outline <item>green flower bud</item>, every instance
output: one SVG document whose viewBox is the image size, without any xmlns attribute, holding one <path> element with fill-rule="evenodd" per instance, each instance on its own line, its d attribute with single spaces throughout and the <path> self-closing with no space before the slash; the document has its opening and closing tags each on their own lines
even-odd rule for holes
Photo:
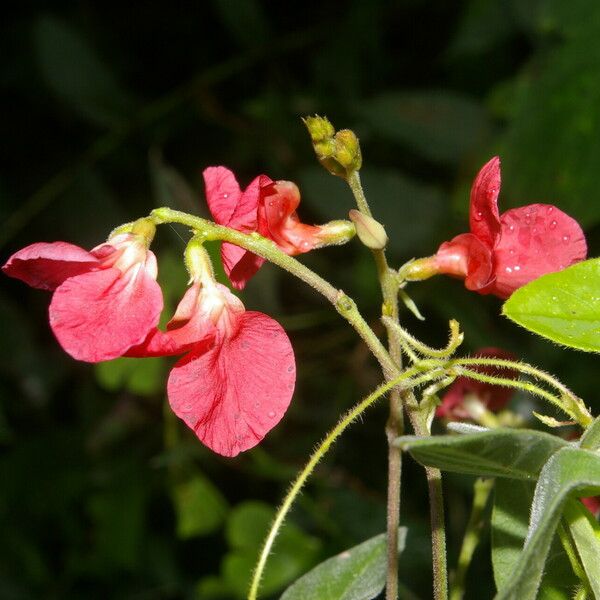
<svg viewBox="0 0 600 600">
<path fill-rule="evenodd" d="M 367 247 L 373 250 L 382 250 L 387 244 L 388 238 L 383 225 L 371 217 L 355 209 L 349 210 L 349 216 L 356 228 L 357 235 L 361 242 Z"/>
<path fill-rule="evenodd" d="M 303 120 L 308 130 L 314 144 L 333 138 L 335 131 L 334 127 L 326 117 L 321 117 L 317 115 L 313 117 L 305 117 Z"/>
</svg>

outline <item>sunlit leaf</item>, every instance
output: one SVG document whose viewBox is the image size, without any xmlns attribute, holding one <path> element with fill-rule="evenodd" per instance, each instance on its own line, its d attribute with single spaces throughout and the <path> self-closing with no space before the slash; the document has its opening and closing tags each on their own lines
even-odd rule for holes
<svg viewBox="0 0 600 600">
<path fill-rule="evenodd" d="M 527 329 L 561 344 L 587 351 L 600 352 L 600 259 L 592 259 L 574 265 L 562 271 L 545 275 L 517 290 L 503 305 L 503 314 Z"/>
<path fill-rule="evenodd" d="M 380 534 L 323 562 L 298 580 L 281 595 L 281 600 L 304 600 L 308 598 L 317 598 L 321 600 L 370 600 L 376 597 L 385 587 L 387 559 L 386 544 L 387 534 Z M 406 530 L 400 528 L 398 545 L 400 553 L 404 548 Z"/>
</svg>

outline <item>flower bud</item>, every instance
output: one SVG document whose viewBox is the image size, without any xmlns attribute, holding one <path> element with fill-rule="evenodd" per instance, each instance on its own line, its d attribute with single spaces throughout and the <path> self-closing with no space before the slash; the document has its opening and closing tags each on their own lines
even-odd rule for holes
<svg viewBox="0 0 600 600">
<path fill-rule="evenodd" d="M 362 164 L 362 157 L 358 139 L 353 131 L 346 129 L 336 132 L 332 124 L 323 116 L 305 117 L 304 122 L 310 134 L 315 152 L 320 163 L 332 174 L 346 178 L 351 172 L 359 170 Z"/>
<path fill-rule="evenodd" d="M 388 238 L 383 225 L 371 217 L 355 209 L 349 210 L 349 217 L 355 226 L 357 235 L 361 242 L 367 247 L 373 250 L 382 250 L 387 244 Z"/>
<path fill-rule="evenodd" d="M 360 169 L 362 164 L 362 157 L 358 138 L 354 132 L 348 129 L 338 131 L 335 137 L 335 142 L 336 148 L 334 158 L 348 171 L 356 171 Z"/>
<path fill-rule="evenodd" d="M 334 127 L 326 117 L 321 117 L 316 115 L 313 117 L 307 117 L 303 119 L 303 121 L 307 128 L 313 144 L 315 144 L 326 141 L 334 137 L 335 131 Z"/>
</svg>

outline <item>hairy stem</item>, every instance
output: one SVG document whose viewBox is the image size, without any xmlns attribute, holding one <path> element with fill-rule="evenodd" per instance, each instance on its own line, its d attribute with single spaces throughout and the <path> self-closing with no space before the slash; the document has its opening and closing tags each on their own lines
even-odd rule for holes
<svg viewBox="0 0 600 600">
<path fill-rule="evenodd" d="M 385 429 L 388 447 L 387 528 L 387 555 L 386 600 L 398 600 L 398 565 L 399 561 L 398 544 L 398 531 L 400 520 L 402 453 L 393 443 L 396 438 L 404 433 L 403 399 L 399 390 L 394 389 L 390 395 L 389 404 L 389 414 Z M 399 318 L 398 303 L 398 290 L 396 274 L 389 267 L 383 250 L 372 250 L 383 297 L 383 316 L 388 317 L 391 323 L 397 324 Z M 348 183 L 355 198 L 358 210 L 371 217 L 371 212 L 362 187 L 358 171 L 353 171 L 348 177 Z M 402 353 L 398 338 L 394 334 L 389 323 L 384 322 L 387 332 L 389 353 L 398 370 L 402 370 Z"/>
<path fill-rule="evenodd" d="M 248 600 L 256 600 L 261 579 L 274 542 L 283 523 L 298 494 L 318 463 L 345 429 L 380 397 L 400 384 L 414 386 L 429 380 L 422 376 L 412 381 L 408 381 L 410 377 L 418 373 L 418 369 L 414 368 L 405 371 L 397 377 L 379 387 L 342 417 L 336 426 L 329 432 L 310 457 L 309 461 L 293 483 L 277 513 L 261 552 L 257 565 L 253 574 Z"/>
</svg>

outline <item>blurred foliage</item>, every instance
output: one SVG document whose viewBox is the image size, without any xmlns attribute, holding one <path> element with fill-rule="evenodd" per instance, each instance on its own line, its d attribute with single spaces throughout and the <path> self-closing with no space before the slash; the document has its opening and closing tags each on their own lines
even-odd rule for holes
<svg viewBox="0 0 600 600">
<path fill-rule="evenodd" d="M 554 203 L 586 224 L 591 256 L 600 250 L 600 209 L 595 182 L 600 152 L 600 10 L 596 0 L 464 0 L 457 2 L 362 0 L 307 2 L 298 10 L 267 0 L 215 0 L 189 5 L 160 2 L 143 5 L 34 1 L 9 7 L 0 26 L 1 135 L 0 207 L 2 260 L 27 243 L 62 239 L 92 248 L 115 227 L 161 205 L 206 214 L 200 173 L 207 165 L 224 164 L 235 170 L 243 186 L 259 173 L 298 182 L 304 197 L 299 213 L 307 223 L 344 217 L 353 204 L 341 181 L 318 169 L 300 115 L 326 113 L 336 126 L 354 128 L 362 139 L 365 189 L 390 238 L 389 258 L 395 266 L 414 256 L 433 253 L 441 241 L 468 229 L 465 218 L 470 181 L 487 158 L 500 152 L 503 162 L 502 207 L 538 201 Z M 48 296 L 4 277 L 0 305 L 3 338 L 0 366 L 0 530 L 0 598 L 239 598 L 265 527 L 295 471 L 339 414 L 380 381 L 380 375 L 357 338 L 315 293 L 266 265 L 241 295 L 247 307 L 275 315 L 290 332 L 299 363 L 297 393 L 286 417 L 259 448 L 230 461 L 211 455 L 165 408 L 164 379 L 172 358 L 138 363 L 123 359 L 92 368 L 64 356 L 45 324 Z M 385 518 L 385 407 L 380 405 L 354 426 L 331 452 L 306 489 L 274 556 L 272 594 L 319 561 L 383 531 Z M 593 356 L 557 348 L 501 318 L 499 300 L 468 293 L 460 282 L 442 278 L 411 287 L 410 292 L 428 321 L 421 323 L 407 313 L 405 323 L 428 343 L 443 345 L 448 318 L 458 318 L 466 333 L 465 352 L 487 345 L 501 346 L 561 377 L 598 412 Z M 420 468 L 407 460 L 404 472 L 403 524 L 409 529 L 401 579 L 420 598 L 430 597 L 426 489 Z M 375 327 L 380 304 L 368 252 L 354 244 L 307 255 L 301 259 L 355 297 Z M 162 323 L 169 319 L 186 283 L 180 258 L 188 232 L 168 227 L 159 231 L 156 247 L 166 302 Z M 454 564 L 468 512 L 471 484 L 468 478 L 447 477 L 450 565 Z M 469 578 L 470 598 L 491 598 L 493 588 L 489 543 L 478 550 Z M 240 537 L 236 523 L 247 522 L 257 527 L 250 537 Z"/>
</svg>

